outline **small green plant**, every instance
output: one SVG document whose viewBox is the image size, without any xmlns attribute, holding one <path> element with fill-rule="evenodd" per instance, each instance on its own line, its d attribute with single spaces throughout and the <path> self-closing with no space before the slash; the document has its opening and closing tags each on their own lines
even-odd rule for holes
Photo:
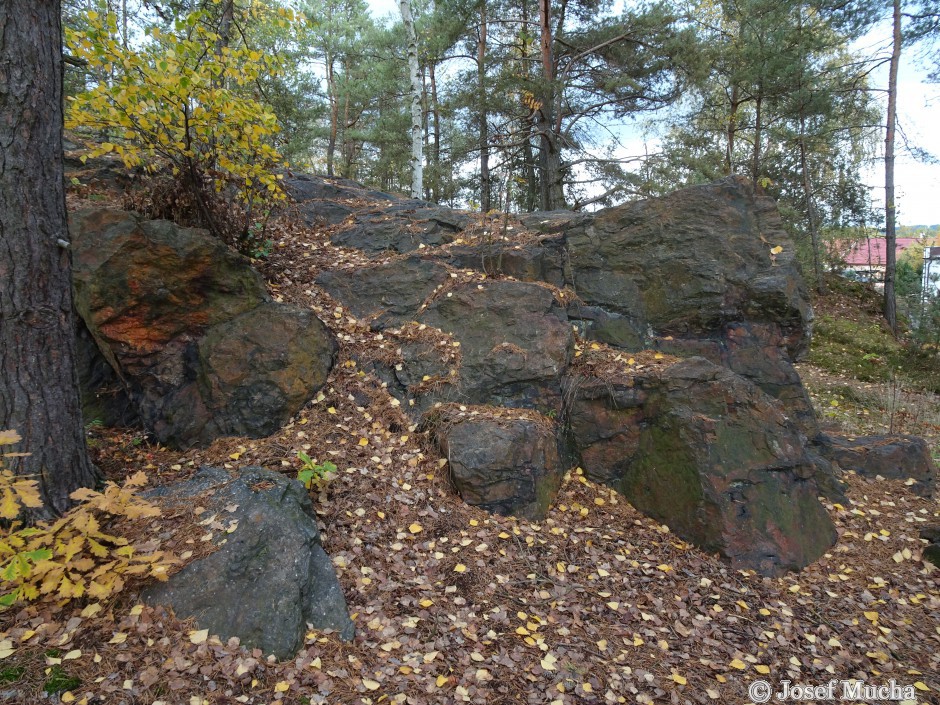
<svg viewBox="0 0 940 705">
<path fill-rule="evenodd" d="M 298 459 L 302 462 L 302 466 L 297 475 L 297 479 L 308 489 L 314 486 L 322 486 L 329 478 L 329 476 L 337 471 L 337 467 L 332 462 L 326 461 L 322 464 L 318 464 L 303 451 L 298 451 L 297 455 Z"/>
<path fill-rule="evenodd" d="M 25 666 L 7 666 L 7 667 L 0 669 L 0 684 L 12 683 L 18 681 L 23 676 L 26 671 Z"/>
<path fill-rule="evenodd" d="M 73 690 L 77 688 L 81 685 L 81 680 L 75 676 L 71 676 L 59 665 L 54 665 L 49 669 L 47 679 L 43 686 L 43 690 L 48 694 L 53 695 L 61 692 Z"/>
</svg>

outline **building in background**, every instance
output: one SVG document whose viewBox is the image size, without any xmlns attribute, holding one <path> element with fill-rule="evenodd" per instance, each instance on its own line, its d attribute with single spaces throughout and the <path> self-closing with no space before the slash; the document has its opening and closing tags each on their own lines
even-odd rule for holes
<svg viewBox="0 0 940 705">
<path fill-rule="evenodd" d="M 885 237 L 869 238 L 853 242 L 847 241 L 836 241 L 835 245 L 836 253 L 845 265 L 842 272 L 843 276 L 860 281 L 872 282 L 878 285 L 883 284 L 887 250 Z M 917 243 L 921 242 L 921 238 L 896 238 L 896 258 L 899 259 L 904 250 Z M 940 275 L 940 261 L 935 265 L 934 272 Z"/>
</svg>

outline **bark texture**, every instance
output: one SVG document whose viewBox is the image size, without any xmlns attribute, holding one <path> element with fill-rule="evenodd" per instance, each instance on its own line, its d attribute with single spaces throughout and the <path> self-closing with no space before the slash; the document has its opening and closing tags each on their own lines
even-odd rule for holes
<svg viewBox="0 0 940 705">
<path fill-rule="evenodd" d="M 888 101 L 885 146 L 885 213 L 886 255 L 883 311 L 885 319 L 893 332 L 897 335 L 897 321 L 895 288 L 896 268 L 896 212 L 895 189 L 895 147 L 897 108 L 898 74 L 902 43 L 901 20 L 901 0 L 893 0 L 893 45 L 889 68 Z"/>
<path fill-rule="evenodd" d="M 407 39 L 407 51 L 411 91 L 411 133 L 412 141 L 410 162 L 412 177 L 411 194 L 412 198 L 419 199 L 423 198 L 423 116 L 422 105 L 423 87 L 419 71 L 419 63 L 417 47 L 417 38 L 410 0 L 401 0 L 400 7 Z"/>
<path fill-rule="evenodd" d="M 62 77 L 60 7 L 58 0 L 5 0 L 0 5 L 0 429 L 14 428 L 24 439 L 15 450 L 31 453 L 26 457 L 8 459 L 16 474 L 36 476 L 48 511 L 60 513 L 70 506 L 69 494 L 77 488 L 94 484 L 97 472 L 89 461 L 83 431 L 78 383 L 74 362 L 74 333 L 70 256 L 65 206 L 62 155 Z"/>
</svg>

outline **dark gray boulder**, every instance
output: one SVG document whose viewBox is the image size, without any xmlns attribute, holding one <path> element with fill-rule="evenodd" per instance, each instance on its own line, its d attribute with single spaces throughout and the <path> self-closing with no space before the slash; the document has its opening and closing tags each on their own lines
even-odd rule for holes
<svg viewBox="0 0 940 705">
<path fill-rule="evenodd" d="M 332 296 L 347 306 L 354 315 L 360 318 L 381 317 L 373 326 L 382 329 L 388 325 L 401 324 L 415 319 L 421 306 L 450 278 L 447 268 L 441 264 L 414 256 L 361 269 L 325 271 L 318 275 L 316 282 Z"/>
<path fill-rule="evenodd" d="M 280 659 L 290 659 L 302 647 L 308 623 L 318 630 L 334 630 L 346 642 L 354 637 L 354 629 L 331 560 L 324 551 L 310 498 L 301 484 L 278 473 L 254 466 L 231 472 L 214 468 L 202 468 L 192 479 L 149 492 L 147 498 L 164 507 L 197 503 L 207 508 L 204 517 L 219 549 L 207 557 L 193 561 L 164 583 L 156 583 L 145 590 L 142 597 L 150 605 L 168 605 L 180 619 L 194 618 L 198 627 L 224 638 L 238 637 L 242 645 L 257 648 Z"/>
<path fill-rule="evenodd" d="M 819 452 L 843 471 L 853 471 L 862 476 L 872 478 L 879 476 L 889 479 L 910 479 L 914 481 L 911 489 L 921 496 L 932 496 L 936 485 L 937 469 L 925 439 L 912 436 L 869 436 L 849 438 L 820 434 L 815 440 Z"/>
<path fill-rule="evenodd" d="M 448 459 L 451 479 L 464 502 L 495 513 L 537 519 L 544 517 L 561 483 L 564 471 L 559 458 L 554 422 L 531 412 L 504 412 L 485 407 L 466 407 L 463 412 L 452 407 L 433 413 L 431 424 L 442 455 Z"/>
<path fill-rule="evenodd" d="M 417 202 L 421 206 L 432 207 L 409 207 L 409 202 L 398 202 L 384 208 L 357 212 L 354 223 L 348 227 L 339 229 L 331 235 L 331 241 L 337 245 L 356 248 L 372 254 L 388 252 L 408 253 L 424 247 L 434 247 L 453 242 L 466 225 L 468 217 L 458 211 Z"/>
<path fill-rule="evenodd" d="M 510 281 L 487 281 L 463 284 L 431 300 L 428 306 L 416 316 L 416 323 L 446 332 L 459 356 L 459 363 L 452 363 L 442 355 L 439 345 L 426 338 L 404 338 L 399 344 L 401 359 L 397 364 L 381 361 L 366 361 L 365 365 L 387 383 L 390 392 L 404 402 L 402 408 L 419 418 L 436 403 L 459 400 L 463 403 L 534 409 L 542 413 L 557 414 L 561 408 L 561 379 L 573 356 L 574 336 L 563 306 L 549 289 L 536 284 Z M 428 379 L 440 379 L 442 384 L 433 385 L 421 384 Z M 340 300 L 354 302 L 355 296 Z"/>
</svg>

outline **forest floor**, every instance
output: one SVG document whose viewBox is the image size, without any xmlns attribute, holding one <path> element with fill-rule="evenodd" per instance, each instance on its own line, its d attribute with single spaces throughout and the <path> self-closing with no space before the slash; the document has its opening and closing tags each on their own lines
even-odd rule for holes
<svg viewBox="0 0 940 705">
<path fill-rule="evenodd" d="M 832 550 L 802 572 L 774 580 L 731 568 L 635 511 L 623 498 L 572 469 L 544 522 L 493 516 L 462 503 L 447 483 L 445 463 L 390 399 L 358 370 L 349 353 L 374 335 L 311 284 L 320 263 L 340 257 L 322 232 L 281 225 L 270 260 L 262 266 L 276 298 L 313 307 L 341 338 L 341 356 L 324 390 L 290 423 L 269 439 L 221 439 L 205 449 L 180 453 L 152 443 L 142 433 L 89 427 L 89 441 L 99 467 L 115 482 L 143 469 L 156 485 L 190 474 L 201 465 L 260 465 L 297 476 L 299 450 L 339 468 L 313 495 L 325 549 L 332 558 L 358 632 L 354 641 L 342 644 L 335 634 L 310 632 L 296 658 L 281 662 L 204 633 L 157 608 L 140 605 L 133 585 L 96 612 L 91 599 L 61 606 L 45 601 L 0 612 L 0 702 L 58 702 L 127 704 L 334 703 L 338 705 L 396 703 L 749 703 L 752 683 L 826 685 L 833 679 L 857 679 L 869 685 L 913 686 L 917 702 L 940 703 L 940 573 L 921 561 L 920 528 L 940 518 L 938 500 L 916 497 L 903 482 L 847 477 L 849 505 L 827 504 L 840 536 Z M 935 452 L 940 448 L 940 409 L 937 398 L 891 376 L 867 381 L 852 374 L 848 349 L 838 367 L 819 365 L 816 350 L 800 370 L 822 419 L 848 433 L 898 431 L 926 436 Z M 816 302 L 817 316 L 879 326 L 859 296 L 837 292 Z M 205 534 L 196 514 L 153 520 L 175 525 L 174 551 L 197 553 Z M 130 538 L 152 536 L 157 524 L 115 526 Z M 822 335 L 817 346 L 838 345 Z"/>
</svg>

